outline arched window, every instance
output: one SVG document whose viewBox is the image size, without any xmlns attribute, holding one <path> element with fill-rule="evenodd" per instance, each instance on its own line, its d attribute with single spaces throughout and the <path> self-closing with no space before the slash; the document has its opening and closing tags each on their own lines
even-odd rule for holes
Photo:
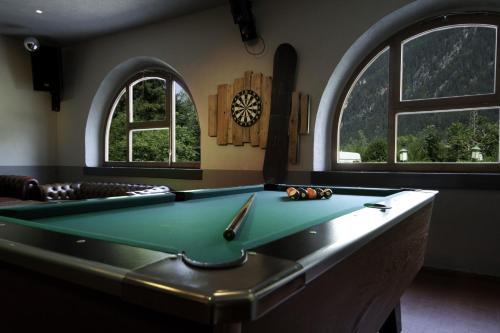
<svg viewBox="0 0 500 333">
<path fill-rule="evenodd" d="M 125 166 L 185 167 L 200 167 L 200 131 L 197 113 L 189 92 L 183 82 L 173 73 L 154 71 L 143 71 L 136 75 L 124 85 L 112 103 L 106 126 L 104 145 L 104 160 L 106 165 Z"/>
<path fill-rule="evenodd" d="M 332 168 L 340 170 L 364 169 L 370 170 L 447 171 L 499 171 L 499 157 L 500 96 L 497 79 L 500 72 L 498 51 L 500 16 L 494 13 L 469 15 L 450 15 L 419 23 L 397 34 L 381 45 L 363 62 L 346 86 L 336 110 L 332 143 Z"/>
</svg>

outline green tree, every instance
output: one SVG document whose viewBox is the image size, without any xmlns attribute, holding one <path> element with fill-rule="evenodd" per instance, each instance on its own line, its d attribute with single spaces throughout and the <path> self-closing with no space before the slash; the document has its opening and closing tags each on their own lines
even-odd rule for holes
<svg viewBox="0 0 500 333">
<path fill-rule="evenodd" d="M 151 130 L 137 131 L 133 132 L 133 161 L 144 161 L 169 162 L 169 129 L 160 129 L 158 130 Z"/>
<path fill-rule="evenodd" d="M 454 162 L 469 161 L 471 157 L 472 137 L 472 129 L 464 123 L 458 122 L 454 122 L 447 128 L 446 132 L 448 144 L 447 155 L 447 161 Z"/>
<path fill-rule="evenodd" d="M 133 88 L 133 115 L 134 121 L 145 121 L 166 120 L 166 102 L 167 98 L 165 93 L 166 89 L 166 81 L 162 79 L 149 79 L 137 83 Z"/>
<path fill-rule="evenodd" d="M 357 135 L 356 137 L 351 137 L 349 140 L 348 144 L 341 146 L 341 150 L 344 151 L 352 152 L 356 152 L 358 153 L 363 157 L 365 153 L 365 151 L 368 145 L 368 141 L 365 135 L 363 130 L 358 130 Z"/>
<path fill-rule="evenodd" d="M 190 161 L 188 162 L 200 161 L 200 129 L 196 110 L 189 96 L 186 91 L 176 84 L 176 155 L 177 161 Z"/>
<path fill-rule="evenodd" d="M 127 142 L 126 119 L 127 106 L 126 104 L 128 99 L 127 94 L 123 94 L 118 103 L 114 111 L 109 133 L 108 142 L 108 159 L 111 161 L 127 161 Z"/>
<path fill-rule="evenodd" d="M 443 151 L 443 146 L 441 142 L 442 141 L 435 125 L 429 125 L 422 131 L 423 139 L 423 149 L 426 156 L 426 160 L 433 162 L 440 162 L 444 160 Z"/>
<path fill-rule="evenodd" d="M 485 117 L 478 116 L 477 119 L 476 129 L 473 135 L 473 139 L 479 146 L 482 152 L 485 162 L 498 162 L 499 131 L 499 127 L 498 122 L 491 121 Z"/>
<path fill-rule="evenodd" d="M 387 141 L 383 139 L 378 138 L 371 142 L 366 149 L 365 153 L 362 157 L 362 161 L 367 162 L 385 162 L 387 159 Z"/>
<path fill-rule="evenodd" d="M 404 146 L 408 151 L 408 162 L 423 161 L 428 161 L 427 154 L 424 148 L 424 144 L 423 135 L 407 135 L 405 136 L 398 137 L 398 146 L 397 151 L 399 152 Z"/>
</svg>

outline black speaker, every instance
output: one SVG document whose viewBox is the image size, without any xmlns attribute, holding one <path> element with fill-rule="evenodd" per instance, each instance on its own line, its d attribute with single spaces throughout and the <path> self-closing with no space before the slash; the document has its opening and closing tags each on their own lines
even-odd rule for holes
<svg viewBox="0 0 500 333">
<path fill-rule="evenodd" d="M 241 37 L 244 42 L 253 40 L 257 38 L 256 26 L 255 23 L 251 8 L 251 4 L 250 0 L 230 0 L 231 10 L 234 21 L 234 23 L 239 25 Z"/>
<path fill-rule="evenodd" d="M 61 49 L 57 47 L 46 46 L 42 46 L 36 51 L 31 53 L 32 72 L 33 84 L 33 89 L 37 91 L 47 91 L 51 93 L 52 97 L 52 111 L 60 111 L 60 97 L 62 89 L 62 56 Z"/>
</svg>

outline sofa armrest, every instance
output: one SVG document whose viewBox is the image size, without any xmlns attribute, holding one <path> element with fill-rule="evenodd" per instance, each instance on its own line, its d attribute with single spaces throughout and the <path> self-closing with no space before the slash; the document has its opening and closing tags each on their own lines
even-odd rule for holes
<svg viewBox="0 0 500 333">
<path fill-rule="evenodd" d="M 39 195 L 38 182 L 35 178 L 29 176 L 9 175 L 0 175 L 0 196 L 4 196 L 17 198 L 22 200 L 37 199 Z"/>
<path fill-rule="evenodd" d="M 111 197 L 148 194 L 170 192 L 169 186 L 159 186 L 140 184 L 112 183 L 98 182 L 91 182 L 71 183 L 56 183 L 39 185 L 41 200 L 45 201 L 58 200 L 73 200 Z"/>
</svg>

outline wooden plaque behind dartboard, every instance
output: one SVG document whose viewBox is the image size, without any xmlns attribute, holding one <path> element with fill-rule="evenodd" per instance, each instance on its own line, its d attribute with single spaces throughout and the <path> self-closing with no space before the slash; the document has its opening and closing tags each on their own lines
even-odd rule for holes
<svg viewBox="0 0 500 333">
<path fill-rule="evenodd" d="M 217 144 L 222 145 L 232 144 L 236 146 L 241 146 L 248 143 L 252 146 L 264 149 L 267 147 L 269 119 L 271 107 L 272 78 L 261 73 L 254 73 L 251 71 L 245 71 L 244 77 L 235 79 L 233 84 L 222 84 L 217 87 L 217 95 L 209 95 L 208 104 L 208 136 L 217 138 Z M 291 108 L 291 117 L 289 131 L 289 161 L 293 164 L 297 163 L 298 159 L 299 135 L 309 134 L 309 96 L 298 92 L 294 92 Z M 238 125 L 233 119 L 231 112 L 231 106 L 235 98 L 244 90 L 250 90 L 260 97 L 260 117 L 253 125 L 246 127 Z"/>
</svg>

